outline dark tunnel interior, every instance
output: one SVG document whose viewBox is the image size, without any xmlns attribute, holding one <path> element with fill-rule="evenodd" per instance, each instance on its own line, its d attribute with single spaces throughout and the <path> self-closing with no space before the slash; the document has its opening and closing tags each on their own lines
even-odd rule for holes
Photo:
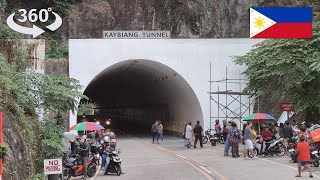
<svg viewBox="0 0 320 180">
<path fill-rule="evenodd" d="M 202 111 L 198 100 L 195 93 L 185 79 L 172 69 L 165 65 L 154 61 L 146 60 L 136 59 L 123 61 L 108 67 L 97 75 L 89 84 L 85 90 L 84 95 L 88 96 L 95 105 L 95 110 L 91 120 L 99 121 L 99 123 L 107 128 L 116 129 L 127 132 L 142 133 L 150 132 L 151 125 L 156 120 L 161 120 L 166 131 L 181 133 L 184 127 L 187 122 L 194 122 L 198 120 L 203 121 Z M 106 119 L 110 119 L 110 124 L 106 124 Z"/>
</svg>

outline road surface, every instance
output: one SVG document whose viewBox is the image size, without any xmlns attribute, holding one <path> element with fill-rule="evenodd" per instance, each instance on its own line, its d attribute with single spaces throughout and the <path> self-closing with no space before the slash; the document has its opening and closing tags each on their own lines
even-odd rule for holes
<svg viewBox="0 0 320 180">
<path fill-rule="evenodd" d="M 120 177 L 110 174 L 105 176 L 100 168 L 93 180 L 112 180 L 116 179 L 127 180 L 199 180 L 249 180 L 253 179 L 258 180 L 283 180 L 306 179 L 310 179 L 307 173 L 303 173 L 301 178 L 296 178 L 297 172 L 296 164 L 291 163 L 288 156 L 281 157 L 263 158 L 244 160 L 243 155 L 243 146 L 240 147 L 241 154 L 241 158 L 223 157 L 223 145 L 212 146 L 208 143 L 202 148 L 197 147 L 196 149 L 192 148 L 189 149 L 184 147 L 182 139 L 174 137 L 166 137 L 164 141 L 153 145 L 149 137 L 124 137 L 119 139 L 118 147 L 121 151 L 120 157 L 122 158 L 122 169 L 124 173 Z M 320 179 L 320 168 L 312 168 L 314 179 Z"/>
</svg>

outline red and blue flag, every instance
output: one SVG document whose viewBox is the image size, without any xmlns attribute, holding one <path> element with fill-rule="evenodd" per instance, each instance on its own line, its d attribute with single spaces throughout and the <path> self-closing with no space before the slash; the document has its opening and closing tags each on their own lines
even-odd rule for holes
<svg viewBox="0 0 320 180">
<path fill-rule="evenodd" d="M 312 7 L 251 7 L 250 10 L 250 38 L 312 38 Z"/>
</svg>

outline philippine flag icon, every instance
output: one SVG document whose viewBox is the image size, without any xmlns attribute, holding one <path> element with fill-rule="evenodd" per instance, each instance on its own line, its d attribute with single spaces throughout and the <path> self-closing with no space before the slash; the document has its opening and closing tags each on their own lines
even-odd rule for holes
<svg viewBox="0 0 320 180">
<path fill-rule="evenodd" d="M 250 38 L 312 38 L 312 8 L 306 7 L 278 7 L 274 8 L 264 7 L 251 7 L 250 10 Z"/>
</svg>

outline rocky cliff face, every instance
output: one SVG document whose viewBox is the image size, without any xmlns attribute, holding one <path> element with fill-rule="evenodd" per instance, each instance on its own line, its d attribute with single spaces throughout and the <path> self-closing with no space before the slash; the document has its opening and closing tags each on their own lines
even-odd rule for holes
<svg viewBox="0 0 320 180">
<path fill-rule="evenodd" d="M 102 30 L 170 30 L 173 38 L 249 38 L 249 10 L 250 6 L 312 6 L 314 9 L 315 20 L 320 20 L 319 14 L 320 10 L 320 5 L 317 1 L 297 0 L 285 0 L 281 1 L 273 0 L 263 0 L 259 1 L 255 0 L 185 0 L 138 0 L 134 1 L 130 0 L 98 0 L 96 1 L 85 0 L 73 5 L 69 16 L 64 19 L 64 25 L 59 31 L 62 39 L 66 40 L 69 38 L 102 38 Z"/>
<path fill-rule="evenodd" d="M 102 30 L 170 30 L 173 38 L 219 38 L 242 37 L 248 37 L 249 27 L 249 6 L 255 0 L 232 0 L 228 1 L 218 0 L 160 0 L 138 0 L 134 1 L 130 0 L 99 0 L 95 1 L 85 0 L 72 6 L 69 17 L 65 18 L 64 26 L 60 30 L 62 39 L 71 38 L 102 38 Z"/>
<path fill-rule="evenodd" d="M 16 128 L 12 123 L 10 119 L 5 115 L 3 126 L 3 134 L 4 136 L 3 141 L 7 144 L 9 145 L 10 150 L 8 156 L 4 158 L 4 163 L 3 179 L 10 179 L 15 180 L 28 179 L 29 176 L 28 171 L 30 164 L 28 164 L 27 158 L 26 147 L 24 146 L 24 142 L 19 132 Z"/>
</svg>

